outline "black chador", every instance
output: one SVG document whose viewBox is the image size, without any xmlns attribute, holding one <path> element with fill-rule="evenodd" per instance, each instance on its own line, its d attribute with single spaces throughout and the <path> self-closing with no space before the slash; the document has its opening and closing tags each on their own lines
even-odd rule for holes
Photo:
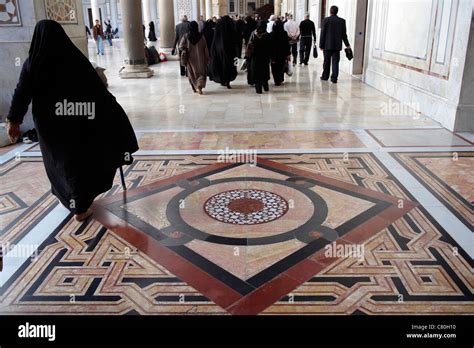
<svg viewBox="0 0 474 348">
<path fill-rule="evenodd" d="M 228 16 L 223 16 L 216 25 L 213 42 L 211 47 L 209 72 L 211 80 L 224 86 L 230 87 L 230 83 L 236 79 L 237 75 L 237 66 L 236 62 L 238 62 L 236 55 L 237 49 L 237 34 L 233 20 Z"/>
<path fill-rule="evenodd" d="M 84 214 L 97 196 L 111 189 L 118 167 L 133 162 L 132 154 L 138 150 L 136 137 L 127 116 L 113 95 L 109 93 L 89 61 L 71 41 L 61 26 L 56 21 L 44 20 L 37 23 L 29 52 L 29 57 L 24 63 L 8 117 L 8 121 L 14 124 L 21 124 L 31 101 L 34 121 L 38 135 L 46 171 L 52 186 L 52 193 L 58 197 L 62 204 L 75 214 Z"/>
</svg>

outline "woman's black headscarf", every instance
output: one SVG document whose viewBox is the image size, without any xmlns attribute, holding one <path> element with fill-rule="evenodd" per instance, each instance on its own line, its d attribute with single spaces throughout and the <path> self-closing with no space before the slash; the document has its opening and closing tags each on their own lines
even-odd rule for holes
<svg viewBox="0 0 474 348">
<path fill-rule="evenodd" d="M 48 69 L 55 66 L 59 63 L 64 63 L 67 57 L 69 58 L 73 56 L 79 60 L 86 62 L 90 65 L 87 59 L 77 47 L 71 41 L 60 24 L 54 21 L 48 20 L 42 20 L 36 25 L 29 52 L 30 71 L 41 70 Z"/>
<path fill-rule="evenodd" d="M 266 33 L 267 33 L 267 22 L 263 20 L 258 23 L 258 25 L 256 31 L 258 35 L 262 35 Z"/>
<path fill-rule="evenodd" d="M 42 20 L 36 25 L 29 52 L 29 69 L 32 80 L 33 89 L 45 91 L 49 88 L 56 88 L 66 94 L 68 89 L 71 97 L 80 89 L 84 92 L 81 88 L 80 81 L 88 81 L 88 89 L 94 89 L 94 85 L 99 89 L 105 89 L 102 82 L 88 59 L 74 44 L 65 32 L 62 26 L 57 22 L 50 20 Z"/>
<path fill-rule="evenodd" d="M 214 35 L 214 31 L 213 24 L 212 20 L 207 20 L 204 24 L 202 31 L 202 35 L 205 37 L 209 52 L 211 51 L 211 47 L 213 42 Z"/>
<path fill-rule="evenodd" d="M 217 23 L 215 30 L 214 43 L 216 50 L 223 50 L 227 45 L 231 44 L 235 44 L 235 39 L 236 35 L 235 26 L 233 20 L 228 16 L 223 16 Z"/>
<path fill-rule="evenodd" d="M 280 20 L 276 20 L 273 27 L 272 36 L 273 36 L 277 38 L 283 38 L 288 39 L 288 35 L 285 30 L 283 22 Z"/>
<path fill-rule="evenodd" d="M 155 29 L 155 25 L 154 22 L 150 22 L 149 25 L 149 32 L 148 39 L 152 42 L 156 42 L 157 40 Z"/>
<path fill-rule="evenodd" d="M 197 42 L 201 39 L 202 35 L 199 31 L 199 26 L 197 22 L 196 21 L 192 21 L 190 24 L 190 30 L 188 34 L 188 40 L 192 43 L 190 44 L 196 45 Z"/>
<path fill-rule="evenodd" d="M 249 39 L 253 31 L 255 31 L 257 27 L 257 23 L 253 17 L 251 16 L 247 16 L 245 20 L 244 32 L 243 35 L 246 41 Z"/>
</svg>

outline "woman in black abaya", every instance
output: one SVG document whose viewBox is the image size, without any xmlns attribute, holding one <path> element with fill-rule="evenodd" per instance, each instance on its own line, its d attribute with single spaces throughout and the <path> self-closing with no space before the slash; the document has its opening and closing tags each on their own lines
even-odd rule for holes
<svg viewBox="0 0 474 348">
<path fill-rule="evenodd" d="M 154 42 L 158 41 L 157 37 L 156 36 L 155 26 L 154 22 L 150 22 L 149 25 L 149 33 L 148 38 L 150 42 Z"/>
<path fill-rule="evenodd" d="M 272 46 L 271 57 L 271 64 L 272 72 L 274 80 L 276 86 L 280 86 L 284 82 L 284 78 L 285 66 L 291 53 L 288 35 L 284 29 L 284 25 L 282 21 L 279 20 L 275 22 L 272 33 L 270 34 Z"/>
<path fill-rule="evenodd" d="M 236 55 L 237 49 L 237 36 L 233 20 L 228 16 L 224 16 L 218 22 L 216 26 L 210 54 L 211 57 L 209 71 L 211 80 L 224 86 L 226 86 L 231 90 L 230 83 L 236 79 L 237 75 L 237 59 Z"/>
<path fill-rule="evenodd" d="M 58 197 L 62 204 L 75 214 L 78 221 L 83 221 L 92 215 L 90 208 L 95 198 L 111 188 L 118 168 L 133 161 L 132 154 L 138 150 L 137 140 L 126 114 L 113 95 L 109 93 L 88 60 L 72 42 L 59 23 L 49 20 L 44 20 L 37 23 L 29 52 L 29 57 L 24 63 L 8 117 L 8 132 L 11 140 L 15 141 L 20 136 L 20 126 L 31 102 L 34 122 L 38 135 L 46 171 L 52 186 L 52 193 Z"/>
<path fill-rule="evenodd" d="M 271 43 L 270 34 L 267 33 L 267 24 L 265 21 L 261 21 L 256 30 L 252 35 L 249 45 L 252 45 L 252 52 L 250 60 L 249 73 L 251 77 L 247 78 L 255 84 L 257 94 L 262 94 L 262 89 L 267 92 L 269 91 L 270 69 Z"/>
</svg>

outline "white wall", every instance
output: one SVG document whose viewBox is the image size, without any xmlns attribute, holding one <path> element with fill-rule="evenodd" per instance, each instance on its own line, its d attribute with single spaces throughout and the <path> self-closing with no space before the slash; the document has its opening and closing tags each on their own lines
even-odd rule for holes
<svg viewBox="0 0 474 348">
<path fill-rule="evenodd" d="M 474 122 L 472 121 L 473 103 L 460 105 L 460 97 L 464 74 L 473 7 L 472 0 L 371 0 L 369 4 L 369 36 L 366 47 L 365 81 L 369 84 L 404 103 L 415 106 L 417 110 L 431 117 L 450 130 L 474 130 Z M 469 91 L 474 98 L 473 89 L 465 85 L 473 83 L 464 79 L 464 90 Z"/>
</svg>

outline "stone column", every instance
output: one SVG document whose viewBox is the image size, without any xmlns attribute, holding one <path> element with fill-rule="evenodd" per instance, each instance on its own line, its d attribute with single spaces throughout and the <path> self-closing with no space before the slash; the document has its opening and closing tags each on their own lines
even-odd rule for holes
<svg viewBox="0 0 474 348">
<path fill-rule="evenodd" d="M 200 1 L 198 0 L 194 0 L 193 4 L 193 8 L 195 4 L 196 8 L 196 16 L 195 20 L 198 21 L 201 14 L 200 3 Z M 189 20 L 194 20 L 192 19 L 191 19 Z"/>
<path fill-rule="evenodd" d="M 174 8 L 174 4 L 172 0 L 159 0 L 159 6 L 160 28 L 160 49 L 166 53 L 171 57 L 170 54 L 173 47 L 174 40 L 175 36 Z"/>
<path fill-rule="evenodd" d="M 213 17 L 212 10 L 212 0 L 205 0 L 206 2 L 206 19 L 211 19 Z"/>
<path fill-rule="evenodd" d="M 218 3 L 218 15 L 221 17 L 227 15 L 228 15 L 228 4 L 227 0 L 219 0 Z"/>
<path fill-rule="evenodd" d="M 207 20 L 207 15 L 206 11 L 205 0 L 198 0 L 199 2 L 200 13 L 204 18 L 204 20 Z"/>
<path fill-rule="evenodd" d="M 91 0 L 91 5 L 93 21 L 93 25 L 95 25 L 95 21 L 98 20 L 100 21 L 101 20 L 100 16 L 100 12 L 99 7 L 98 0 Z"/>
<path fill-rule="evenodd" d="M 143 23 L 145 26 L 145 32 L 146 38 L 148 38 L 149 32 L 149 24 L 152 20 L 151 7 L 151 0 L 142 0 L 143 12 Z"/>
<path fill-rule="evenodd" d="M 134 78 L 148 78 L 154 75 L 153 70 L 149 69 L 145 58 L 144 43 L 142 24 L 142 14 L 141 1 L 133 0 L 121 0 L 121 4 L 124 36 L 125 58 L 125 65 L 119 72 L 121 78 L 125 79 Z"/>
<path fill-rule="evenodd" d="M 111 0 L 110 3 L 111 15 L 113 30 L 115 30 L 118 26 L 118 15 L 117 4 L 117 0 Z"/>
<path fill-rule="evenodd" d="M 281 16 L 282 12 L 281 10 L 282 4 L 282 0 L 275 0 L 275 5 L 274 14 L 277 16 Z"/>
</svg>

